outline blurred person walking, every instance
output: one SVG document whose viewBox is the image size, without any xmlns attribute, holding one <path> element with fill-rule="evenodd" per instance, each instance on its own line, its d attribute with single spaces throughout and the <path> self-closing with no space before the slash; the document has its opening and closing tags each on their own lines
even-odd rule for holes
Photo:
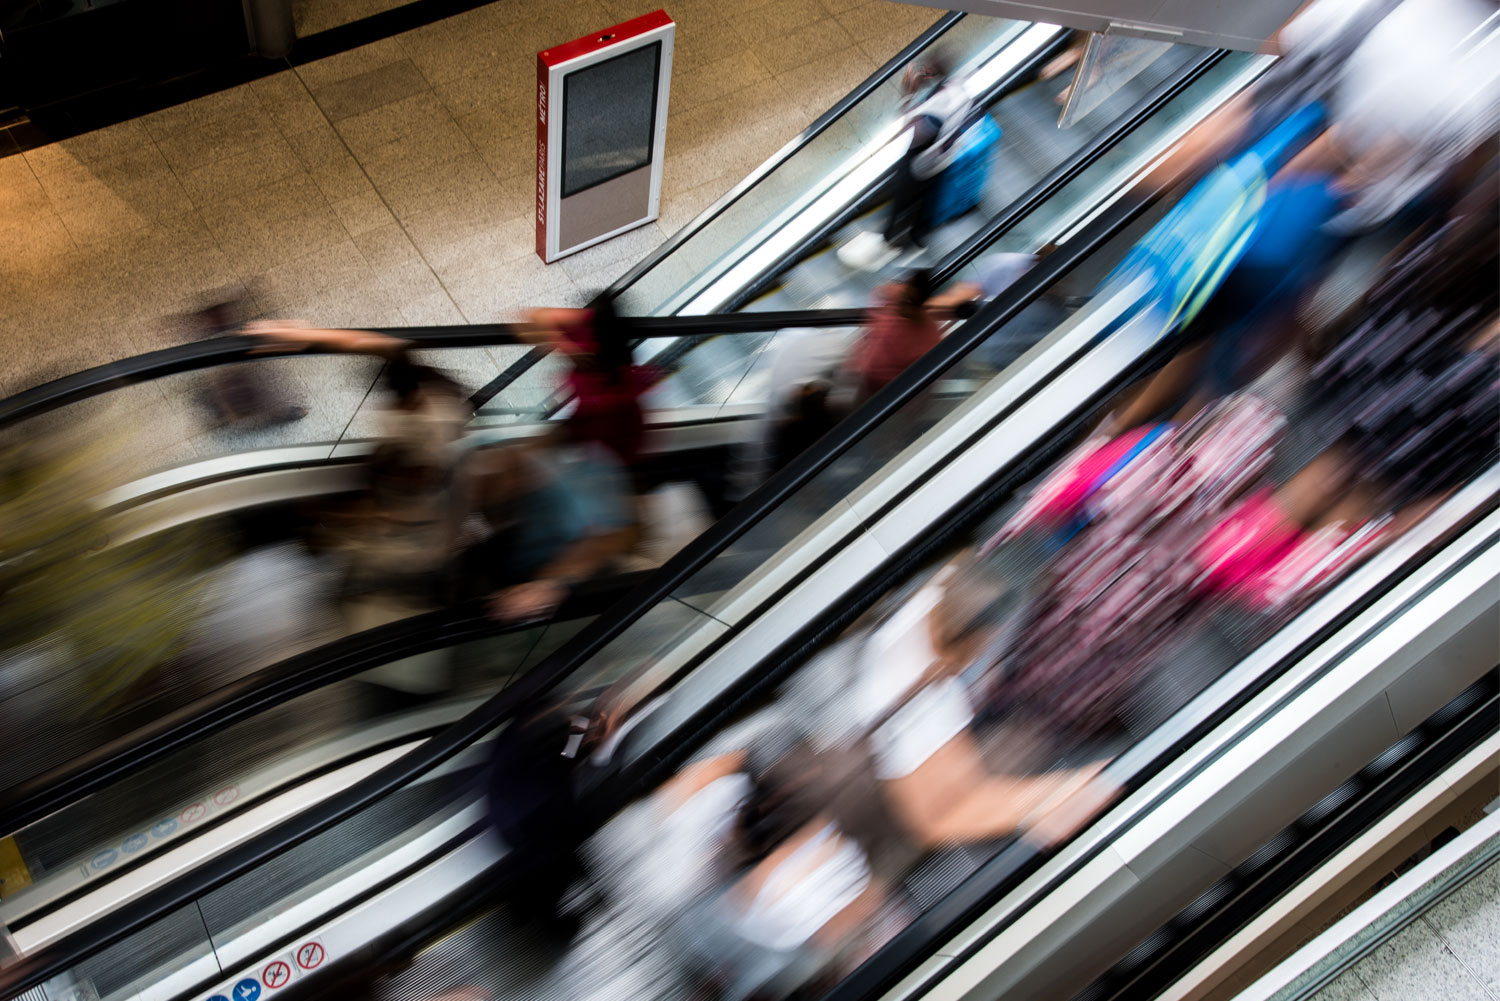
<svg viewBox="0 0 1500 1001">
<path fill-rule="evenodd" d="M 233 364 L 209 370 L 203 398 L 204 404 L 215 423 L 232 426 L 264 426 L 295 422 L 308 415 L 305 407 L 286 402 L 265 378 L 263 373 L 252 364 Z M 187 319 L 196 337 L 201 340 L 236 334 L 245 329 L 247 305 L 243 298 L 231 298 L 209 305 Z"/>
<path fill-rule="evenodd" d="M 953 67 L 947 52 L 935 52 L 925 62 L 908 68 L 901 81 L 902 100 L 900 110 L 905 119 L 904 131 L 909 135 L 907 147 L 890 180 L 888 218 L 883 233 L 862 232 L 837 250 L 839 259 L 853 269 L 879 271 L 910 248 L 924 246 L 933 216 L 933 195 L 940 175 L 953 163 L 973 111 L 973 100 L 963 82 L 952 78 Z"/>
<path fill-rule="evenodd" d="M 575 404 L 562 426 L 563 440 L 574 443 L 596 442 L 611 450 L 627 470 L 634 470 L 638 464 L 645 426 L 640 398 L 654 382 L 651 371 L 634 363 L 632 326 L 628 318 L 619 316 L 609 292 L 600 292 L 582 309 L 545 308 L 532 310 L 522 336 L 534 343 L 550 346 L 564 355 L 570 365 L 564 384 Z"/>
<path fill-rule="evenodd" d="M 627 476 L 614 454 L 596 442 L 539 447 L 497 446 L 476 449 L 470 458 L 472 509 L 478 514 L 485 536 L 464 554 L 466 587 L 486 593 L 491 615 L 513 621 L 536 620 L 550 615 L 578 585 L 609 569 L 635 546 L 641 535 L 638 506 Z"/>
<path fill-rule="evenodd" d="M 847 366 L 854 385 L 853 405 L 862 403 L 899 376 L 907 367 L 938 344 L 943 335 L 940 324 L 953 318 L 961 303 L 968 297 L 963 289 L 937 296 L 931 269 L 915 269 L 899 279 L 879 286 L 874 292 L 864 328 L 852 349 Z"/>
</svg>

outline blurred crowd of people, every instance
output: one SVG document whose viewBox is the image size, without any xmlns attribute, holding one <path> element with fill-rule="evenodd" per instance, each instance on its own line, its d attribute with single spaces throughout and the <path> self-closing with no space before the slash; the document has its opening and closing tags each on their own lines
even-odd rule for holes
<svg viewBox="0 0 1500 1001">
<path fill-rule="evenodd" d="M 1229 666 L 1203 651 L 1229 633 L 1240 650 L 1269 635 L 1492 462 L 1500 435 L 1500 101 L 1495 10 L 1479 0 L 1317 0 L 1282 29 L 1282 59 L 1251 91 L 1195 130 L 1161 166 L 1198 184 L 1138 248 L 1167 299 L 1191 270 L 1194 284 L 1168 311 L 1179 350 L 1157 372 L 1113 398 L 1084 438 L 964 547 L 884 599 L 646 798 L 606 817 L 586 813 L 581 789 L 610 771 L 638 724 L 661 705 L 615 687 L 584 714 L 562 701 L 514 725 L 500 737 L 488 780 L 493 821 L 509 847 L 509 889 L 526 921 L 549 928 L 566 948 L 541 989 L 545 997 L 769 999 L 809 994 L 849 973 L 1001 847 L 1020 838 L 1041 851 L 1070 835 L 1120 794 L 1110 762 Z M 535 310 L 523 336 L 565 357 L 569 409 L 543 439 L 498 443 L 473 433 L 469 390 L 391 335 L 244 319 L 228 304 L 202 314 L 205 335 L 242 330 L 268 355 L 312 349 L 376 358 L 385 402 L 358 496 L 321 510 L 307 534 L 324 578 L 328 616 L 364 625 L 468 600 L 505 622 L 545 620 L 582 584 L 619 566 L 644 536 L 644 397 L 660 375 L 634 361 L 632 324 L 601 294 L 584 308 Z M 284 649 L 334 627 L 283 601 L 260 609 L 261 635 L 233 640 L 227 622 L 280 574 L 188 528 L 135 544 L 111 540 L 109 516 L 93 502 L 109 486 L 111 442 L 58 433 L 7 446 L 0 506 L 1 715 L 35 713 L 30 696 L 66 676 L 66 701 L 130 721 L 172 670 L 212 674 L 233 642 Z M 861 330 L 782 331 L 767 365 L 772 390 L 742 465 L 742 492 L 783 467 L 940 342 L 955 321 L 1024 278 L 1052 249 L 987 259 L 975 283 L 937 288 L 931 270 L 904 269 L 878 287 Z M 911 148 L 896 174 L 888 228 L 844 256 L 860 268 L 886 268 L 923 236 L 923 205 L 969 119 L 968 96 L 937 62 L 906 79 Z M 208 382 L 202 402 L 211 422 L 295 423 L 307 410 L 241 369 Z M 1069 315 L 1057 290 L 1044 292 L 969 357 L 976 374 L 1001 372 Z M 1251 220 L 1207 257 L 1185 252 L 1236 212 Z"/>
<path fill-rule="evenodd" d="M 555 898 L 567 949 L 543 992 L 549 997 L 808 997 L 852 970 L 1003 845 L 1018 837 L 1042 849 L 1069 835 L 1120 794 L 1108 764 L 1257 644 L 1494 461 L 1500 436 L 1500 214 L 1493 10 L 1464 0 L 1352 4 L 1327 0 L 1286 26 L 1283 64 L 1186 144 L 1173 166 L 1218 184 L 1215 162 L 1281 164 L 1253 181 L 1255 220 L 1215 281 L 1174 315 L 1179 352 L 1163 369 L 1117 396 L 1090 434 L 964 549 L 887 597 L 782 685 L 775 698 L 711 741 L 667 783 L 599 828 L 557 829 L 578 778 L 565 769 L 547 797 L 548 839 L 538 839 L 504 770 L 522 736 L 498 756 L 492 794 L 498 826 L 529 872 L 550 865 L 572 882 L 570 894 L 526 893 L 524 911 L 534 923 Z M 857 342 L 817 331 L 786 339 L 763 441 L 767 467 L 777 467 L 838 418 L 837 400 L 867 398 L 935 343 L 961 303 L 1004 288 L 1034 265 L 1034 257 L 991 261 L 992 281 L 936 297 L 922 272 L 883 285 Z M 609 723 L 555 728 L 582 741 L 585 770 L 608 767 L 620 724 L 654 710 L 605 696 Z M 1262 136 L 1311 107 L 1315 123 L 1266 158 Z M 1162 226 L 1211 229 L 1223 220 L 1222 204 L 1206 199 Z M 1204 257 L 1166 261 L 1164 285 Z M 996 368 L 1017 356 L 1014 343 L 995 356 Z"/>
</svg>

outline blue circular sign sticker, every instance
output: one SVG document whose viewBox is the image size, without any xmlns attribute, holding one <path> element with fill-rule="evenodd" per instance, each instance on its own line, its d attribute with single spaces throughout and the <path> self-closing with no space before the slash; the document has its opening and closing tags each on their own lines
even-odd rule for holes
<svg viewBox="0 0 1500 1001">
<path fill-rule="evenodd" d="M 229 999 L 222 995 L 214 995 L 207 999 L 207 1001 L 229 1001 Z"/>
<path fill-rule="evenodd" d="M 113 849 L 106 849 L 96 854 L 91 861 L 91 867 L 96 870 L 101 870 L 106 868 L 114 863 L 118 857 L 118 853 Z"/>
<path fill-rule="evenodd" d="M 233 989 L 234 1001 L 255 1001 L 260 996 L 262 989 L 259 981 L 253 978 L 246 978 L 236 983 Z"/>
<path fill-rule="evenodd" d="M 140 850 L 146 846 L 148 842 L 148 836 L 144 833 L 137 833 L 126 838 L 122 844 L 122 850 L 126 853 L 134 853 Z"/>
<path fill-rule="evenodd" d="M 177 826 L 177 820 L 174 818 L 168 818 L 158 822 L 151 827 L 151 834 L 158 838 L 164 838 L 173 833 Z"/>
</svg>

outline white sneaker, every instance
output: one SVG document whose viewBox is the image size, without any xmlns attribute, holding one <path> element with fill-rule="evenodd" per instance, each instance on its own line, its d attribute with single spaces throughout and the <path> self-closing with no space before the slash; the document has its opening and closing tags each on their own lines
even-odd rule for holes
<svg viewBox="0 0 1500 1001">
<path fill-rule="evenodd" d="M 888 244 L 881 234 L 871 231 L 865 231 L 857 235 L 837 250 L 838 260 L 852 269 L 866 271 L 879 271 L 893 261 L 901 253 L 901 248 Z"/>
</svg>

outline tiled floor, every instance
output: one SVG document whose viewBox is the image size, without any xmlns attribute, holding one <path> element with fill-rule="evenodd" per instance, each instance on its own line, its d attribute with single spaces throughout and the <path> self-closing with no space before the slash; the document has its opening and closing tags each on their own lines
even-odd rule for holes
<svg viewBox="0 0 1500 1001">
<path fill-rule="evenodd" d="M 658 223 L 547 268 L 532 252 L 534 52 L 655 7 L 639 0 L 499 0 L 464 14 L 226 91 L 0 161 L 0 395 L 53 376 L 160 346 L 175 337 L 170 318 L 214 290 L 251 288 L 262 311 L 328 325 L 388 325 L 493 321 L 511 317 L 526 304 L 571 304 L 612 279 L 728 188 L 937 18 L 937 11 L 880 0 L 671 0 L 664 6 L 679 23 L 666 154 L 662 218 Z M 308 0 L 297 11 L 305 26 L 348 17 L 336 0 Z M 347 0 L 375 9 L 387 0 Z"/>
<path fill-rule="evenodd" d="M 1319 1001 L 1500 1001 L 1500 865 L 1492 865 L 1362 960 L 1315 996 Z"/>
</svg>

